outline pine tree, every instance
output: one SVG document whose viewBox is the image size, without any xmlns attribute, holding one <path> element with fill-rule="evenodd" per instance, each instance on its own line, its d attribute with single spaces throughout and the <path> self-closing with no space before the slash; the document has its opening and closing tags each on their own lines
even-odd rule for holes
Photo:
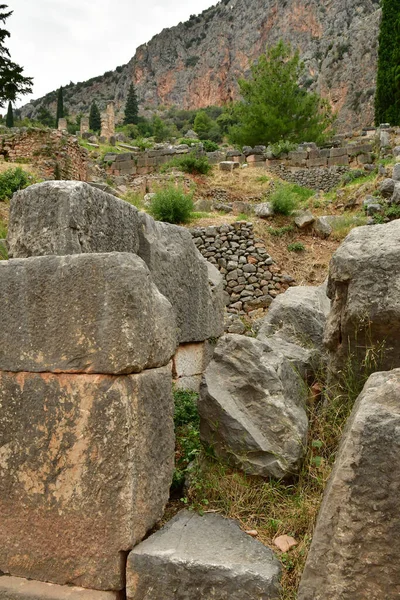
<svg viewBox="0 0 400 600">
<path fill-rule="evenodd" d="M 299 52 L 292 52 L 291 47 L 280 41 L 277 45 L 269 48 L 251 68 L 251 77 L 247 80 L 238 80 L 243 101 L 236 103 L 233 109 L 233 117 L 239 123 L 230 129 L 229 136 L 233 143 L 241 145 L 273 144 L 283 139 L 297 143 L 303 141 L 322 142 L 332 122 L 332 114 L 329 105 L 316 94 L 307 92 L 299 86 L 299 81 L 304 73 L 305 68 L 299 57 Z"/>
<path fill-rule="evenodd" d="M 9 129 L 10 128 L 14 127 L 14 118 L 12 105 L 11 100 L 8 105 L 8 109 L 6 119 L 6 125 Z"/>
<path fill-rule="evenodd" d="M 124 121 L 124 125 L 133 124 L 138 124 L 138 102 L 135 88 L 132 82 L 129 88 L 127 100 L 125 110 Z"/>
<path fill-rule="evenodd" d="M 59 119 L 64 118 L 64 112 L 63 93 L 63 89 L 61 86 L 58 91 L 57 102 L 56 124 L 56 126 L 58 129 Z"/>
<path fill-rule="evenodd" d="M 89 117 L 89 129 L 95 132 L 100 132 L 101 128 L 101 115 L 98 107 L 95 101 L 93 101 L 91 107 Z"/>
<path fill-rule="evenodd" d="M 4 107 L 7 101 L 15 101 L 18 96 L 28 94 L 32 92 L 32 85 L 33 79 L 22 75 L 23 68 L 11 61 L 9 50 L 6 48 L 5 43 L 6 38 L 10 37 L 10 33 L 6 30 L 0 27 L 0 107 Z M 4 24 L 14 11 L 4 12 L 8 5 L 0 4 L 0 21 Z"/>
<path fill-rule="evenodd" d="M 396 125 L 400 125 L 400 0 L 382 0 L 382 16 L 379 39 L 377 83 L 375 102 L 375 121 L 376 125 L 386 122 Z"/>
</svg>

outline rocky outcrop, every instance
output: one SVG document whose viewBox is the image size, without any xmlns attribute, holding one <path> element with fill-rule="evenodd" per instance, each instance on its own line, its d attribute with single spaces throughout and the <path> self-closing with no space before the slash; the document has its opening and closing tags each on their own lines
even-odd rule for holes
<svg viewBox="0 0 400 600">
<path fill-rule="evenodd" d="M 332 309 L 328 319 L 325 334 L 325 342 L 330 352 L 330 375 L 334 378 L 345 371 L 351 362 L 353 372 L 357 373 L 361 369 L 368 366 L 374 370 L 389 370 L 399 365 L 400 309 L 398 298 L 398 290 L 400 283 L 400 221 L 396 220 L 384 225 L 366 226 L 354 228 L 333 256 L 330 264 L 328 286 L 328 295 L 332 301 Z"/>
<path fill-rule="evenodd" d="M 136 547 L 129 555 L 127 566 L 127 600 L 140 600 L 147 598 L 154 600 L 198 600 L 199 598 L 221 600 L 272 600 L 280 597 L 279 575 L 281 566 L 271 550 L 242 532 L 237 523 L 216 514 L 200 515 L 183 510 L 161 530 Z"/>
<path fill-rule="evenodd" d="M 308 424 L 304 403 L 303 381 L 283 355 L 273 352 L 268 345 L 252 338 L 233 334 L 228 334 L 221 338 L 210 363 L 206 369 L 200 392 L 199 409 L 201 420 L 201 438 L 213 446 L 217 455 L 224 457 L 237 467 L 250 474 L 280 478 L 296 473 L 304 453 Z"/>
<path fill-rule="evenodd" d="M 400 594 L 400 546 L 398 542 L 400 531 L 399 499 L 400 491 L 400 368 L 390 372 L 376 373 L 370 377 L 355 405 L 340 447 L 332 474 L 325 493 L 298 595 L 299 600 L 391 600 L 397 599 Z"/>
<path fill-rule="evenodd" d="M 137 49 L 135 56 L 125 65 L 86 82 L 67 85 L 64 89 L 65 103 L 71 113 L 88 113 L 92 100 L 96 99 L 103 110 L 110 101 L 116 102 L 117 110 L 122 110 L 126 100 L 130 83 L 135 82 L 141 105 L 154 108 L 160 105 L 197 109 L 209 105 L 221 105 L 238 97 L 237 79 L 248 73 L 250 64 L 270 45 L 282 39 L 299 49 L 307 68 L 304 87 L 320 92 L 339 114 L 339 128 L 370 125 L 373 121 L 378 37 L 380 13 L 378 0 L 340 0 L 336 2 L 312 0 L 306 4 L 297 0 L 266 0 L 224 0 L 186 22 L 165 30 Z M 22 114 L 35 117 L 41 106 L 49 107 L 55 113 L 57 95 L 55 91 L 23 107 Z"/>
</svg>

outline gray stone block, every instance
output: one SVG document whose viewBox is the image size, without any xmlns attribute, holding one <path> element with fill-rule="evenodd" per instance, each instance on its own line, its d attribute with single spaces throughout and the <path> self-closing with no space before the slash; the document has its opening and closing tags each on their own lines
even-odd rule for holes
<svg viewBox="0 0 400 600">
<path fill-rule="evenodd" d="M 139 372 L 145 369 L 167 365 L 177 346 L 177 335 L 173 309 L 167 299 L 161 294 L 152 281 L 148 268 L 140 258 L 130 253 L 107 253 L 64 256 L 48 256 L 0 261 L 0 370 L 12 371 L 121 374 Z"/>
<path fill-rule="evenodd" d="M 9 575 L 64 585 L 69 584 L 100 590 L 122 590 L 125 579 L 125 553 L 141 540 L 161 517 L 168 498 L 174 463 L 174 435 L 171 366 L 126 376 L 16 373 L 0 372 L 0 473 L 0 571 Z"/>
<path fill-rule="evenodd" d="M 122 600 L 122 596 L 119 592 L 101 591 L 92 590 L 69 586 L 65 586 L 13 577 L 3 576 L 0 579 L 0 600 Z"/>
<path fill-rule="evenodd" d="M 14 195 L 11 202 L 8 234 L 9 254 L 10 258 L 23 258 L 48 254 L 66 255 L 93 252 L 137 252 L 139 246 L 138 231 L 139 223 L 137 209 L 131 205 L 85 183 L 65 181 L 51 181 L 34 185 Z"/>
<path fill-rule="evenodd" d="M 372 599 L 398 600 L 400 592 L 400 546 L 398 542 L 400 529 L 399 499 L 400 491 L 400 369 L 389 372 L 375 373 L 370 377 L 357 401 L 349 420 L 323 500 L 298 595 L 299 600 L 358 600 Z"/>
<path fill-rule="evenodd" d="M 127 600 L 142 600 L 146 598 L 153 600 L 225 600 L 269 600 L 278 599 L 280 595 L 280 564 L 271 550 L 241 531 L 237 523 L 215 514 L 200 515 L 183 510 L 161 530 L 136 547 L 129 555 L 127 567 Z"/>
</svg>

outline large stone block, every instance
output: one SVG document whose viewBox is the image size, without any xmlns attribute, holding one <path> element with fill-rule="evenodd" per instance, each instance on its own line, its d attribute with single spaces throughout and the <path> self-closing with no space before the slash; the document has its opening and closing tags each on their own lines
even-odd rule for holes
<svg viewBox="0 0 400 600">
<path fill-rule="evenodd" d="M 400 480 L 400 368 L 390 372 L 375 373 L 369 379 L 355 406 L 346 429 L 324 497 L 299 591 L 298 600 L 397 600 L 400 596 L 400 514 L 399 510 Z"/>
<path fill-rule="evenodd" d="M 168 499 L 174 461 L 173 405 L 171 391 L 171 370 L 169 366 L 127 376 L 12 373 L 0 372 L 0 516 L 0 571 L 13 576 L 103 590 L 121 590 L 124 585 L 125 556 L 145 535 L 161 516 Z"/>
<path fill-rule="evenodd" d="M 8 235 L 9 257 L 22 258 L 50 254 L 64 255 L 71 254 L 111 252 L 137 252 L 139 244 L 138 235 L 138 210 L 131 205 L 85 183 L 72 181 L 50 181 L 34 185 L 15 194 L 10 205 L 10 215 Z"/>
<path fill-rule="evenodd" d="M 281 354 L 274 353 L 270 346 L 254 339 L 240 335 L 228 334 L 220 339 L 210 363 L 206 369 L 200 392 L 199 409 L 201 420 L 201 438 L 213 446 L 217 454 L 230 460 L 232 464 L 250 474 L 280 478 L 296 473 L 304 453 L 308 424 L 304 403 L 304 384 L 287 359 Z"/>
<path fill-rule="evenodd" d="M 197 249 L 188 230 L 177 226 L 155 221 L 145 213 L 140 213 L 140 245 L 138 253 L 148 265 L 155 283 L 160 291 L 171 303 L 175 311 L 178 325 L 180 343 L 202 341 L 206 339 L 220 336 L 223 331 L 223 279 L 217 269 L 203 258 Z"/>
<path fill-rule="evenodd" d="M 348 367 L 350 358 L 356 372 L 369 353 L 374 352 L 374 370 L 389 370 L 400 365 L 400 307 L 398 291 L 400 287 L 400 221 L 396 220 L 384 225 L 366 226 L 354 228 L 333 256 L 330 265 L 328 285 L 328 295 L 332 301 L 332 309 L 329 316 L 325 332 L 325 342 L 330 352 L 330 374 L 334 377 Z"/>
<path fill-rule="evenodd" d="M 0 600 L 122 600 L 122 595 L 118 592 L 89 590 L 72 586 L 65 586 L 13 577 L 3 576 L 0 579 Z"/>
<path fill-rule="evenodd" d="M 272 600 L 280 597 L 280 567 L 277 559 L 271 550 L 242 532 L 237 523 L 215 514 L 210 514 L 203 516 L 183 510 L 161 530 L 136 547 L 129 555 L 127 566 L 127 600 L 142 600 L 146 598 L 153 600 Z"/>
<path fill-rule="evenodd" d="M 139 372 L 145 369 L 166 365 L 174 354 L 177 344 L 177 333 L 173 309 L 168 301 L 156 288 L 146 265 L 138 256 L 128 253 L 111 253 L 62 256 L 48 256 L 0 261 L 0 370 L 11 371 L 90 373 L 104 373 L 115 374 Z"/>
</svg>

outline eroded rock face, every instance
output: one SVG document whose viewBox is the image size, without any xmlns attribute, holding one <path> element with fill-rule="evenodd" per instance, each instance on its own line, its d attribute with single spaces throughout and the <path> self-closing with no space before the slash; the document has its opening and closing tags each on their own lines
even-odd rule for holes
<svg viewBox="0 0 400 600">
<path fill-rule="evenodd" d="M 88 373 L 106 373 L 110 374 L 133 373 L 168 364 L 177 346 L 177 335 L 174 311 L 166 298 L 158 291 L 144 262 L 137 255 L 126 253 L 86 254 L 66 256 L 47 256 L 0 261 L 0 370 L 13 371 Z"/>
<path fill-rule="evenodd" d="M 204 260 L 197 250 L 189 232 L 183 228 L 165 223 L 156 222 L 147 214 L 138 212 L 135 207 L 85 183 L 62 181 L 34 185 L 13 196 L 11 204 L 8 240 L 10 258 L 26 258 L 32 256 L 119 252 L 131 252 L 140 256 L 145 262 L 158 289 L 171 303 L 175 314 L 178 330 L 179 343 L 202 341 L 211 337 L 219 337 L 223 331 L 223 280 L 218 271 Z"/>
<path fill-rule="evenodd" d="M 297 471 L 304 452 L 308 422 L 304 407 L 304 389 L 302 380 L 285 357 L 272 351 L 268 345 L 252 338 L 228 333 L 220 339 L 211 362 L 206 369 L 200 392 L 199 406 L 202 439 L 213 445 L 217 454 L 229 459 L 234 465 L 250 474 L 283 478 Z"/>
<path fill-rule="evenodd" d="M 279 598 L 280 591 L 279 580 L 281 566 L 271 550 L 242 532 L 237 523 L 215 514 L 200 515 L 186 511 L 182 511 L 162 529 L 135 548 L 128 557 L 127 572 L 127 600 L 141 600 L 146 597 L 155 600 L 198 600 L 199 598 L 221 600 L 271 600 Z"/>
<path fill-rule="evenodd" d="M 174 440 L 171 368 L 167 366 L 140 374 L 124 376 L 14 373 L 0 372 L 0 511 L 1 517 L 0 540 L 0 571 L 13 576 L 102 590 L 121 590 L 124 586 L 124 553 L 133 548 L 162 515 L 168 498 L 174 463 Z"/>
<path fill-rule="evenodd" d="M 384 369 L 389 370 L 399 365 L 400 335 L 400 303 L 399 298 L 400 278 L 400 221 L 396 220 L 384 225 L 367 226 L 354 228 L 333 256 L 330 265 L 328 285 L 328 295 L 332 301 L 332 310 L 329 316 L 325 333 L 325 342 L 330 352 L 330 373 L 333 378 L 346 368 L 351 357 L 352 368 L 357 372 L 368 353 L 371 361 L 371 348 L 374 354 L 371 364 L 374 370 Z"/>
<path fill-rule="evenodd" d="M 122 600 L 122 596 L 119 592 L 89 590 L 72 586 L 62 586 L 19 578 L 3 576 L 0 579 L 0 600 Z"/>
<path fill-rule="evenodd" d="M 399 507 L 400 485 L 400 369 L 389 372 L 374 373 L 369 379 L 356 403 L 345 432 L 324 497 L 298 595 L 299 600 L 396 600 L 400 594 L 400 518 Z"/>
</svg>

